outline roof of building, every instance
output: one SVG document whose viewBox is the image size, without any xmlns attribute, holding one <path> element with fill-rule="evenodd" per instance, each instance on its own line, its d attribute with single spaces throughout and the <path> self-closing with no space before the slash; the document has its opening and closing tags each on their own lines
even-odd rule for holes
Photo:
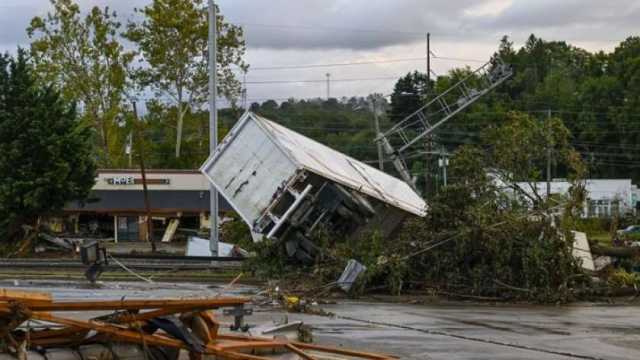
<svg viewBox="0 0 640 360">
<path fill-rule="evenodd" d="M 113 190 L 94 190 L 84 204 L 77 201 L 71 202 L 64 207 L 64 211 L 71 212 L 133 213 L 142 213 L 146 212 L 144 201 L 144 193 L 140 190 L 129 190 L 125 191 Z M 151 211 L 154 213 L 173 213 L 178 212 L 193 213 L 208 212 L 210 205 L 209 191 L 162 190 L 148 190 Z M 231 211 L 231 207 L 223 197 L 219 196 L 219 207 L 220 211 Z"/>
<path fill-rule="evenodd" d="M 145 173 L 150 174 L 200 174 L 200 171 L 197 169 L 145 169 Z M 125 168 L 113 169 L 101 168 L 97 170 L 97 173 L 112 173 L 116 174 L 127 173 L 133 173 L 140 174 L 141 172 L 140 168 L 124 169 Z"/>
<path fill-rule="evenodd" d="M 247 112 L 241 121 L 255 120 L 264 128 L 295 163 L 304 168 L 348 187 L 366 194 L 381 201 L 395 206 L 409 212 L 423 217 L 426 211 L 426 203 L 410 186 L 403 181 L 375 168 L 317 142 L 263 117 Z"/>
<path fill-rule="evenodd" d="M 585 188 L 588 194 L 588 197 L 593 200 L 602 199 L 609 199 L 618 196 L 630 197 L 632 191 L 634 191 L 631 179 L 585 179 Z M 550 192 L 553 194 L 562 194 L 567 192 L 571 185 L 568 181 L 560 179 L 553 179 L 555 180 L 550 182 Z M 533 192 L 532 186 L 534 186 L 539 194 L 545 194 L 546 190 L 547 182 L 543 181 L 533 183 L 521 182 L 517 183 L 522 189 L 528 192 Z"/>
</svg>

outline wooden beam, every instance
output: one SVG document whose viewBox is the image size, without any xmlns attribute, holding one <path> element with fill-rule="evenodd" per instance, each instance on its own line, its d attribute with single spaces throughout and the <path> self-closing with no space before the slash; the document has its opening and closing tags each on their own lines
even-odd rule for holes
<svg viewBox="0 0 640 360">
<path fill-rule="evenodd" d="M 29 309 L 33 311 L 97 311 L 102 310 L 106 311 L 115 310 L 165 309 L 171 308 L 178 309 L 198 309 L 202 310 L 243 305 L 251 301 L 246 298 L 218 298 L 216 299 L 188 299 L 182 300 L 178 299 L 170 300 L 122 300 L 100 301 L 81 301 L 47 302 L 49 303 L 41 302 L 27 303 Z M 7 309 L 7 304 L 0 303 L 0 311 Z"/>
<path fill-rule="evenodd" d="M 182 341 L 158 335 L 151 335 L 138 332 L 115 326 L 110 324 L 93 321 L 86 322 L 64 318 L 45 313 L 34 312 L 31 318 L 88 330 L 92 330 L 107 335 L 111 338 L 127 342 L 156 346 L 163 346 L 190 350 L 190 348 Z M 219 359 L 240 360 L 270 360 L 267 358 L 255 356 L 232 351 L 226 351 L 218 345 L 210 344 L 205 347 L 205 353 L 216 355 Z"/>
<path fill-rule="evenodd" d="M 25 291 L 8 289 L 4 288 L 0 288 L 0 301 L 4 302 L 11 301 L 21 301 L 26 303 L 43 302 L 51 302 L 52 298 L 49 293 Z"/>
<path fill-rule="evenodd" d="M 295 346 L 291 344 L 287 344 L 286 347 L 288 349 L 292 352 L 296 354 L 302 358 L 306 360 L 316 360 L 316 358 L 306 353 L 300 349 Z"/>
</svg>

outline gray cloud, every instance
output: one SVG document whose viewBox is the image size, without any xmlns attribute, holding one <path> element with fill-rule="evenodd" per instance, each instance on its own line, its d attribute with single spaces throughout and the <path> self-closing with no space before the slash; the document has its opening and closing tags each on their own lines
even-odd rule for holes
<svg viewBox="0 0 640 360">
<path fill-rule="evenodd" d="M 562 38 L 585 41 L 619 39 L 638 31 L 637 20 L 640 14 L 640 4 L 634 0 L 607 1 L 595 0 L 569 0 L 565 1 L 547 0 L 516 1 L 500 0 L 476 1 L 469 0 L 450 1 L 399 0 L 395 1 L 371 0 L 337 0 L 315 1 L 280 0 L 268 1 L 234 0 L 221 0 L 221 9 L 230 20 L 245 24 L 248 45 L 258 48 L 283 49 L 375 49 L 393 45 L 414 43 L 424 38 L 423 33 L 428 31 L 438 38 L 453 42 L 495 39 L 506 33 L 517 39 L 524 39 L 533 32 L 553 38 Z M 480 6 L 490 9 L 496 8 L 495 13 L 470 14 L 469 10 Z M 260 24 L 278 25 L 274 26 L 261 26 Z M 380 31 L 362 31 L 371 29 Z"/>
<path fill-rule="evenodd" d="M 247 60 L 253 67 L 327 63 L 337 63 L 420 57 L 424 55 L 424 32 L 432 32 L 433 50 L 437 55 L 470 59 L 487 59 L 495 51 L 500 37 L 506 33 L 520 46 L 532 32 L 546 39 L 567 40 L 571 43 L 584 46 L 589 50 L 611 49 L 616 42 L 639 32 L 640 1 L 634 0 L 420 0 L 216 0 L 224 16 L 230 21 L 244 25 L 248 45 Z M 249 71 L 248 81 L 323 79 L 326 72 L 331 72 L 333 79 L 396 77 L 414 69 L 424 69 L 424 62 L 408 62 L 280 71 Z M 14 51 L 17 44 L 28 46 L 25 30 L 33 16 L 45 14 L 49 7 L 49 0 L 0 0 L 0 51 Z M 325 96 L 325 85 L 321 83 L 286 83 L 265 85 L 248 85 L 249 99 Z M 372 92 L 389 93 L 393 85 L 393 80 L 354 82 L 335 82 L 332 86 L 332 96 L 365 95 Z M 110 7 L 118 12 L 123 22 L 132 17 L 133 8 L 148 5 L 152 0 L 77 0 L 85 12 L 93 5 Z M 439 74 L 466 63 L 434 58 L 433 67 Z"/>
<path fill-rule="evenodd" d="M 14 47 L 19 44 L 25 44 L 27 40 L 26 28 L 28 25 L 30 20 L 38 11 L 38 7 L 33 4 L 21 4 L 17 3 L 10 3 L 0 4 L 0 44 L 4 47 Z"/>
<path fill-rule="evenodd" d="M 538 0 L 536 1 L 516 1 L 501 13 L 495 16 L 475 19 L 478 28 L 490 31 L 500 31 L 513 34 L 536 33 L 544 37 L 556 39 L 587 41 L 603 41 L 621 40 L 627 36 L 637 34 L 640 29 L 637 24 L 640 17 L 640 3 L 635 0 L 604 1 L 600 0 L 567 0 L 563 1 L 547 0 Z"/>
<path fill-rule="evenodd" d="M 476 2 L 470 0 L 454 1 L 442 1 L 404 0 L 400 1 L 364 0 L 303 1 L 281 0 L 262 2 L 243 0 L 221 1 L 221 7 L 225 15 L 231 20 L 244 24 L 247 34 L 247 41 L 251 46 L 268 48 L 329 49 L 333 48 L 350 49 L 370 49 L 393 45 L 409 43 L 423 39 L 426 32 L 445 34 L 452 31 L 459 33 L 462 25 L 455 20 L 461 17 L 464 9 Z M 260 24 L 268 24 L 280 26 L 262 26 Z"/>
</svg>

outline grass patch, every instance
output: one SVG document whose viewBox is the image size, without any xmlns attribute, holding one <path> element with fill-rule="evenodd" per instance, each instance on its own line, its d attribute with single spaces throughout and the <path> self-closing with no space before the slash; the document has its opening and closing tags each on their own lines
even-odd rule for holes
<svg viewBox="0 0 640 360">
<path fill-rule="evenodd" d="M 587 235 L 588 240 L 593 243 L 604 246 L 611 246 L 612 242 L 612 240 L 609 232 L 605 232 L 601 231 L 599 232 L 588 232 Z"/>
</svg>

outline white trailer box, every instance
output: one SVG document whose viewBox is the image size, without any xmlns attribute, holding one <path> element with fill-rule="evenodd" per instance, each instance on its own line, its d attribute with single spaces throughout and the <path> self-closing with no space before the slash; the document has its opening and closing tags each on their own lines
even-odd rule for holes
<svg viewBox="0 0 640 360">
<path fill-rule="evenodd" d="M 317 249 L 309 239 L 312 232 L 320 226 L 340 236 L 353 236 L 366 229 L 378 229 L 385 235 L 390 235 L 404 219 L 410 216 L 425 216 L 426 205 L 423 199 L 404 182 L 385 173 L 251 112 L 246 112 L 223 140 L 215 151 L 200 169 L 203 173 L 257 235 L 254 239 L 268 238 L 282 241 L 290 255 L 305 261 L 312 258 Z"/>
</svg>

